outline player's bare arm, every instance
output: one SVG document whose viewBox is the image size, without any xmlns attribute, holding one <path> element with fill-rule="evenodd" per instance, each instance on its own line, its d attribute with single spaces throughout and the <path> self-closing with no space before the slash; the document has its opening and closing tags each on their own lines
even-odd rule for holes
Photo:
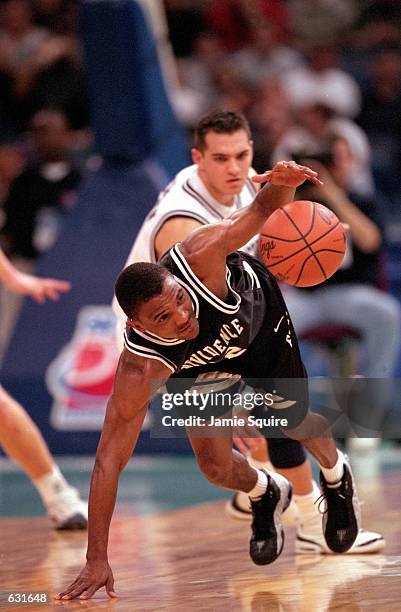
<svg viewBox="0 0 401 612">
<path fill-rule="evenodd" d="M 149 399 L 157 389 L 171 374 L 170 370 L 157 361 L 140 357 L 124 350 L 121 356 L 116 375 L 113 392 L 109 400 L 104 424 L 98 448 L 90 486 L 89 507 L 87 563 L 75 581 L 62 592 L 57 595 L 56 599 L 72 599 L 78 597 L 88 600 L 99 589 L 104 586 L 109 597 L 115 597 L 112 571 L 109 565 L 107 553 L 109 529 L 116 499 L 119 476 L 131 456 L 139 435 L 146 412 Z"/>
<path fill-rule="evenodd" d="M 199 228 L 202 227 L 202 223 L 192 218 L 180 216 L 182 217 L 174 217 L 169 219 L 162 225 L 155 238 L 155 249 L 157 258 L 159 258 L 175 244 L 185 239 L 190 233 Z"/>
<path fill-rule="evenodd" d="M 307 179 L 317 185 L 321 185 L 316 172 L 305 166 L 299 165 L 291 161 L 287 162 L 283 161 L 277 163 L 272 170 L 254 176 L 253 181 L 260 183 L 267 183 L 258 193 L 253 201 L 249 206 L 237 211 L 222 222 L 202 227 L 195 231 L 182 242 L 180 250 L 197 276 L 221 299 L 226 299 L 226 256 L 241 247 L 260 231 L 267 218 L 278 208 L 288 203 L 294 199 L 295 189 Z"/>
<path fill-rule="evenodd" d="M 59 299 L 61 293 L 69 292 L 71 286 L 70 282 L 54 279 L 44 278 L 40 278 L 36 276 L 24 273 L 15 268 L 11 262 L 0 249 L 0 279 L 11 292 L 21 295 L 29 296 L 39 303 L 43 303 L 48 299 L 55 301 Z"/>
</svg>

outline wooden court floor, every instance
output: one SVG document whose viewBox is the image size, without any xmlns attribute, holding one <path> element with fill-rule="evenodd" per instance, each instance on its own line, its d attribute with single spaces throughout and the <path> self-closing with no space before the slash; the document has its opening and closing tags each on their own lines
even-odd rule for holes
<svg viewBox="0 0 401 612">
<path fill-rule="evenodd" d="M 110 602 L 103 590 L 88 602 L 53 602 L 45 606 L 29 605 L 14 607 L 2 602 L 0 609 L 11 612 L 21 610 L 107 610 L 119 612 L 165 611 L 200 611 L 293 612 L 364 611 L 401 612 L 401 474 L 393 472 L 377 479 L 365 480 L 359 483 L 360 496 L 365 500 L 363 511 L 365 527 L 384 532 L 388 545 L 382 555 L 365 555 L 295 556 L 293 552 L 293 530 L 288 530 L 284 553 L 273 565 L 262 568 L 252 565 L 247 552 L 249 529 L 248 523 L 235 521 L 225 516 L 223 510 L 224 502 L 215 502 L 152 516 L 128 517 L 116 516 L 112 524 L 110 543 L 110 556 L 115 578 L 115 588 L 120 598 Z M 56 593 L 72 580 L 83 563 L 86 549 L 86 533 L 55 533 L 44 518 L 12 518 L 0 520 L 0 590 Z"/>
</svg>

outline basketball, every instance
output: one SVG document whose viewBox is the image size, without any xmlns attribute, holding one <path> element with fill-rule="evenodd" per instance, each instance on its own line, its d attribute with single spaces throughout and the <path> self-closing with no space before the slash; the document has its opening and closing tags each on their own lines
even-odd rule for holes
<svg viewBox="0 0 401 612">
<path fill-rule="evenodd" d="M 301 200 L 292 202 L 276 210 L 267 220 L 260 234 L 260 255 L 262 260 L 271 273 L 279 280 L 291 285 L 302 287 L 312 286 L 322 283 L 334 274 L 342 263 L 346 247 L 346 240 L 344 228 L 336 215 L 330 210 L 321 204 L 316 202 Z"/>
</svg>

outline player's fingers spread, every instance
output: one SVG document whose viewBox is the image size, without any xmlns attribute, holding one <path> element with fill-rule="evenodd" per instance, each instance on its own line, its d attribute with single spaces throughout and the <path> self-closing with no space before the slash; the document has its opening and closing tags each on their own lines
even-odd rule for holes
<svg viewBox="0 0 401 612">
<path fill-rule="evenodd" d="M 52 300 L 53 301 L 58 301 L 59 299 L 59 293 L 57 290 L 50 287 L 46 289 L 46 296 L 47 298 Z"/>
<path fill-rule="evenodd" d="M 87 589 L 87 585 L 85 583 L 79 582 L 74 588 L 68 589 L 64 595 L 61 599 L 65 600 L 72 599 L 79 596 L 80 595 Z"/>
<path fill-rule="evenodd" d="M 59 599 L 60 599 L 65 595 L 69 593 L 74 587 L 78 581 L 78 577 L 74 582 L 69 585 L 65 590 L 57 594 L 56 598 Z"/>
<path fill-rule="evenodd" d="M 45 302 L 45 298 L 42 292 L 34 294 L 32 297 L 37 303 L 42 304 Z"/>
<path fill-rule="evenodd" d="M 58 281 L 49 279 L 45 279 L 48 281 L 48 286 L 53 289 L 64 293 L 70 291 L 71 287 L 72 286 L 70 282 L 66 281 Z"/>
<path fill-rule="evenodd" d="M 86 589 L 84 593 L 81 594 L 79 598 L 82 600 L 84 600 L 92 598 L 95 593 L 95 592 L 101 587 L 96 585 L 95 586 L 91 586 L 91 587 Z"/>
</svg>

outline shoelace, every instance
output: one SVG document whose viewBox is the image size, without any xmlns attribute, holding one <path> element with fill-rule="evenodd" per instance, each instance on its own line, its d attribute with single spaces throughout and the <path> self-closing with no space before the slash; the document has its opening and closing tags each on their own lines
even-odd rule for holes
<svg viewBox="0 0 401 612">
<path fill-rule="evenodd" d="M 318 503 L 318 510 L 320 514 L 326 514 L 328 511 L 328 497 L 335 497 L 339 498 L 344 501 L 346 501 L 345 495 L 339 490 L 340 488 L 328 489 L 327 493 L 323 494 L 317 499 L 315 503 Z M 336 514 L 336 518 L 337 530 L 348 527 L 349 521 L 348 511 L 345 504 L 341 503 L 337 508 Z M 325 504 L 325 510 L 321 511 L 320 507 L 323 501 Z"/>
<path fill-rule="evenodd" d="M 327 495 L 325 494 L 321 494 L 314 502 L 314 504 L 317 504 L 317 507 L 320 514 L 326 514 L 328 510 L 327 505 Z M 346 497 L 337 489 L 328 489 L 344 500 L 346 500 Z M 325 508 L 322 512 L 321 507 L 322 503 L 325 503 Z"/>
</svg>

